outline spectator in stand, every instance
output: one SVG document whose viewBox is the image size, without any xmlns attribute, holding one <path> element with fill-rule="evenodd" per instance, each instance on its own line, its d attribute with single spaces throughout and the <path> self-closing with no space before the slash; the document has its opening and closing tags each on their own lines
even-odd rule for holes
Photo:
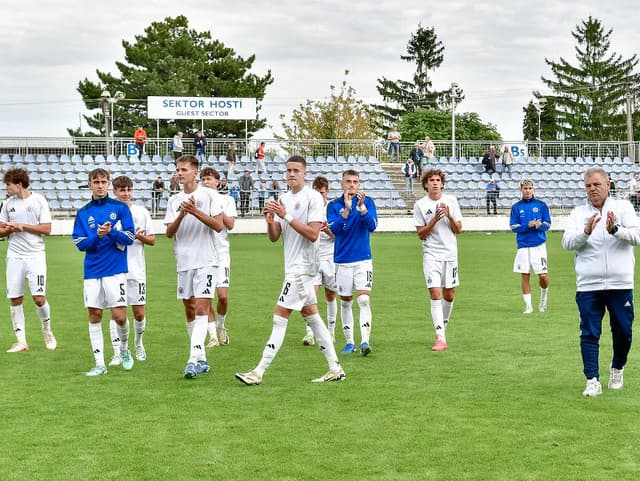
<svg viewBox="0 0 640 481">
<path fill-rule="evenodd" d="M 229 165 L 228 169 L 228 173 L 231 173 L 235 171 L 235 165 L 237 160 L 236 155 L 237 143 L 233 141 L 230 145 L 226 155 L 226 158 Z"/>
<path fill-rule="evenodd" d="M 237 208 L 238 204 L 240 197 L 240 188 L 238 184 L 234 183 L 231 187 L 229 191 L 229 193 L 234 200 Z"/>
<path fill-rule="evenodd" d="M 608 178 L 610 185 L 609 196 L 613 197 L 617 197 L 617 193 L 616 182 L 612 179 L 610 174 L 608 174 Z"/>
<path fill-rule="evenodd" d="M 279 198 L 281 191 L 278 181 L 275 178 L 272 182 L 270 192 L 270 197 L 277 201 Z"/>
<path fill-rule="evenodd" d="M 229 187 L 227 183 L 227 179 L 225 177 L 221 177 L 220 182 L 218 185 L 218 190 L 220 194 L 227 195 L 229 194 Z"/>
<path fill-rule="evenodd" d="M 172 195 L 180 191 L 182 189 L 181 188 L 177 174 L 174 173 L 171 177 L 169 187 L 170 191 L 171 196 Z"/>
<path fill-rule="evenodd" d="M 177 160 L 183 153 L 183 141 L 182 143 L 183 132 L 180 131 L 176 133 L 176 134 L 173 138 L 173 154 L 175 159 Z"/>
<path fill-rule="evenodd" d="M 493 214 L 497 216 L 497 199 L 499 198 L 500 188 L 493 176 L 490 181 L 486 187 L 486 203 L 487 215 L 491 214 L 490 210 L 490 206 L 493 206 Z"/>
<path fill-rule="evenodd" d="M 264 210 L 264 206 L 267 195 L 267 189 L 265 181 L 261 181 L 258 190 L 258 198 L 259 210 L 260 214 L 262 214 Z"/>
<path fill-rule="evenodd" d="M 242 218 L 249 212 L 250 204 L 250 197 L 253 190 L 253 184 L 254 182 L 249 170 L 245 170 L 242 176 L 238 180 L 239 185 L 240 189 L 240 214 Z"/>
<path fill-rule="evenodd" d="M 194 140 L 195 155 L 199 160 L 201 164 L 206 161 L 206 138 L 202 131 L 198 131 Z"/>
<path fill-rule="evenodd" d="M 405 192 L 408 194 L 413 194 L 413 181 L 416 176 L 416 168 L 413 162 L 412 158 L 409 158 L 403 167 L 402 171 L 404 175 L 405 179 Z"/>
<path fill-rule="evenodd" d="M 435 146 L 429 136 L 425 136 L 424 144 L 423 142 L 422 149 L 424 153 L 424 158 L 427 163 L 435 163 Z"/>
<path fill-rule="evenodd" d="M 390 161 L 396 161 L 400 159 L 400 145 L 401 135 L 398 130 L 397 126 L 393 126 L 391 131 L 389 133 L 387 138 L 389 142 L 388 153 Z"/>
<path fill-rule="evenodd" d="M 255 154 L 256 164 L 256 170 L 257 174 L 264 172 L 266 172 L 265 160 L 265 155 L 264 151 L 265 147 L 265 142 L 261 142 Z"/>
<path fill-rule="evenodd" d="M 635 173 L 629 183 L 629 199 L 633 206 L 635 210 L 638 210 L 638 206 L 640 205 L 640 183 L 639 179 L 640 175 L 639 173 Z"/>
<path fill-rule="evenodd" d="M 137 127 L 134 133 L 134 138 L 136 147 L 138 151 L 138 157 L 142 157 L 144 150 L 144 145 L 147 138 L 147 134 L 145 130 L 142 126 L 137 126 Z"/>
<path fill-rule="evenodd" d="M 163 180 L 161 176 L 158 176 L 156 180 L 152 183 L 152 212 L 155 216 L 158 213 L 160 200 L 162 197 L 165 188 Z"/>
<path fill-rule="evenodd" d="M 416 171 L 416 176 L 414 177 L 420 178 L 422 174 L 422 161 L 424 157 L 424 153 L 418 142 L 412 149 L 409 155 L 415 167 Z"/>
<path fill-rule="evenodd" d="M 502 161 L 504 169 L 504 172 L 509 172 L 507 173 L 511 174 L 511 172 L 513 161 L 513 156 L 508 147 L 509 146 L 505 146 L 504 149 L 502 156 Z"/>
<path fill-rule="evenodd" d="M 490 146 L 490 148 L 484 155 L 482 160 L 482 164 L 484 167 L 486 173 L 490 174 L 494 174 L 496 171 L 496 150 L 495 146 Z"/>
</svg>

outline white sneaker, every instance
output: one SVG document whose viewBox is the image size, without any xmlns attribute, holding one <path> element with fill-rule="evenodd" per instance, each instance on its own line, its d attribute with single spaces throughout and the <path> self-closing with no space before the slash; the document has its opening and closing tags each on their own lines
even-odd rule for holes
<svg viewBox="0 0 640 481">
<path fill-rule="evenodd" d="M 533 309 L 532 306 L 526 306 L 525 311 L 524 309 L 523 314 L 529 314 L 533 313 Z"/>
<path fill-rule="evenodd" d="M 20 352 L 29 350 L 29 347 L 26 342 L 16 342 L 5 352 L 11 353 Z"/>
<path fill-rule="evenodd" d="M 115 354 L 109 363 L 109 366 L 117 366 L 121 365 L 122 361 L 119 353 L 117 354 Z"/>
<path fill-rule="evenodd" d="M 251 371 L 243 373 L 235 373 L 235 377 L 242 382 L 247 385 L 259 385 L 262 381 L 262 377 L 258 375 L 255 371 Z"/>
<path fill-rule="evenodd" d="M 303 337 L 302 342 L 302 344 L 306 346 L 310 346 L 315 344 L 315 340 L 313 334 L 307 334 Z"/>
<path fill-rule="evenodd" d="M 547 310 L 547 304 L 546 300 L 542 301 L 541 299 L 539 306 L 539 312 L 546 312 Z"/>
<path fill-rule="evenodd" d="M 217 338 L 210 338 L 210 340 L 208 344 L 207 343 L 206 348 L 213 348 L 219 346 L 219 342 Z"/>
<path fill-rule="evenodd" d="M 50 330 L 48 331 L 43 331 L 43 335 L 46 348 L 49 350 L 55 350 L 57 346 L 57 341 L 52 332 Z"/>
<path fill-rule="evenodd" d="M 218 328 L 217 330 L 217 334 L 219 341 L 220 345 L 223 346 L 229 345 L 230 340 L 227 332 L 226 328 Z"/>
<path fill-rule="evenodd" d="M 313 381 L 311 382 L 318 383 L 337 381 L 342 381 L 347 377 L 343 369 L 339 370 L 329 370 L 326 374 L 319 378 L 311 380 Z"/>
<path fill-rule="evenodd" d="M 616 390 L 622 389 L 624 384 L 623 377 L 623 372 L 624 368 L 620 369 L 611 368 L 610 373 L 610 379 L 608 383 L 608 388 Z"/>
<path fill-rule="evenodd" d="M 144 361 L 147 359 L 145 347 L 141 344 L 136 346 L 135 347 L 136 359 L 139 361 Z"/>
<path fill-rule="evenodd" d="M 602 388 L 601 384 L 597 378 L 592 378 L 587 380 L 586 387 L 583 392 L 583 396 L 589 397 L 593 397 L 598 396 L 602 394 Z"/>
</svg>

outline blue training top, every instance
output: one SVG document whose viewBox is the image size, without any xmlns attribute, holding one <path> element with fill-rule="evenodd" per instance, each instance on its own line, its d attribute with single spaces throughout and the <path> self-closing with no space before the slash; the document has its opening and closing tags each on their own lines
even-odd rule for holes
<svg viewBox="0 0 640 481">
<path fill-rule="evenodd" d="M 128 272 L 126 245 L 131 245 L 135 239 L 135 227 L 129 207 L 124 203 L 106 196 L 107 197 L 92 200 L 79 210 L 75 219 L 72 237 L 74 243 L 79 250 L 85 252 L 84 269 L 84 279 L 94 279 L 101 278 Z M 100 238 L 97 233 L 98 226 L 108 221 L 112 223 L 112 229 L 110 233 Z"/>
<path fill-rule="evenodd" d="M 550 213 L 546 203 L 533 197 L 530 199 L 523 199 L 513 205 L 511 211 L 510 222 L 511 230 L 516 233 L 517 248 L 535 247 L 546 242 L 546 231 L 550 229 L 551 223 Z M 542 223 L 540 228 L 529 227 L 528 223 L 533 220 L 540 220 Z"/>
<path fill-rule="evenodd" d="M 345 208 L 344 195 L 329 202 L 327 209 L 327 220 L 330 228 L 335 236 L 334 253 L 334 263 L 348 263 L 371 259 L 370 234 L 377 228 L 377 214 L 374 202 L 371 198 L 365 197 L 364 204 L 368 211 L 364 216 L 356 209 L 358 198 L 354 197 L 348 218 L 344 219 L 341 214 Z"/>
</svg>

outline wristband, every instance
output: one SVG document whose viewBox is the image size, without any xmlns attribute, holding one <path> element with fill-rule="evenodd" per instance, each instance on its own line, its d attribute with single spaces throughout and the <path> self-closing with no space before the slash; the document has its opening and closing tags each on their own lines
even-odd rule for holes
<svg viewBox="0 0 640 481">
<path fill-rule="evenodd" d="M 290 223 L 293 219 L 293 218 L 291 214 L 287 213 L 283 218 L 287 223 Z"/>
<path fill-rule="evenodd" d="M 366 210 L 366 206 L 363 204 L 364 205 L 359 205 L 355 208 L 359 211 L 357 212 L 364 212 Z"/>
</svg>

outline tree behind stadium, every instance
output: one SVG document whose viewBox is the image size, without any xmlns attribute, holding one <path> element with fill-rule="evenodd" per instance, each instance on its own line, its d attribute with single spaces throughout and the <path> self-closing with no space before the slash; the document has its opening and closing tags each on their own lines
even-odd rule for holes
<svg viewBox="0 0 640 481">
<path fill-rule="evenodd" d="M 84 116 L 88 126 L 98 132 L 82 133 L 76 129 L 67 129 L 71 136 L 90 135 L 105 135 L 104 120 L 101 110 L 101 93 L 106 90 L 113 95 L 117 90 L 126 93 L 126 98 L 114 104 L 114 136 L 131 136 L 136 125 L 147 126 L 147 130 L 155 134 L 155 121 L 147 118 L 146 96 L 237 97 L 264 99 L 266 87 L 274 82 L 270 70 L 262 77 L 250 72 L 255 58 L 255 54 L 245 59 L 218 40 L 212 40 L 211 32 L 198 32 L 189 28 L 187 17 L 179 16 L 174 18 L 168 17 L 161 22 L 154 22 L 145 29 L 144 35 L 136 35 L 133 43 L 123 40 L 122 44 L 125 50 L 125 62 L 116 62 L 120 76 L 96 70 L 99 82 L 95 83 L 87 79 L 80 81 L 77 90 L 81 95 L 87 109 L 99 112 Z M 206 137 L 244 137 L 245 121 L 222 121 L 206 120 L 204 124 Z M 171 137 L 180 129 L 188 135 L 200 129 L 200 120 L 160 120 L 160 137 Z M 265 126 L 265 118 L 248 122 L 249 134 Z"/>
<path fill-rule="evenodd" d="M 575 48 L 578 65 L 574 66 L 562 58 L 557 62 L 544 58 L 550 67 L 556 79 L 548 79 L 543 76 L 542 81 L 553 91 L 557 129 L 556 138 L 562 140 L 624 140 L 626 136 L 625 95 L 631 90 L 637 90 L 640 76 L 633 71 L 639 62 L 636 55 L 626 59 L 614 52 L 609 53 L 611 30 L 605 32 L 600 21 L 589 16 L 587 20 L 578 25 L 571 35 L 578 41 Z"/>
<path fill-rule="evenodd" d="M 419 109 L 450 108 L 451 98 L 451 88 L 443 91 L 434 90 L 430 75 L 430 71 L 440 67 L 444 59 L 444 45 L 438 39 L 434 28 L 426 28 L 419 24 L 416 32 L 412 34 L 407 45 L 407 54 L 400 57 L 404 61 L 416 64 L 416 69 L 412 81 L 398 80 L 391 80 L 384 77 L 377 80 L 378 84 L 376 88 L 384 101 L 385 105 L 371 105 L 377 112 L 380 118 L 377 123 L 380 135 L 385 136 L 390 127 L 397 124 L 403 115 Z M 464 97 L 463 91 L 457 87 L 454 92 L 456 103 L 460 102 Z"/>
</svg>

